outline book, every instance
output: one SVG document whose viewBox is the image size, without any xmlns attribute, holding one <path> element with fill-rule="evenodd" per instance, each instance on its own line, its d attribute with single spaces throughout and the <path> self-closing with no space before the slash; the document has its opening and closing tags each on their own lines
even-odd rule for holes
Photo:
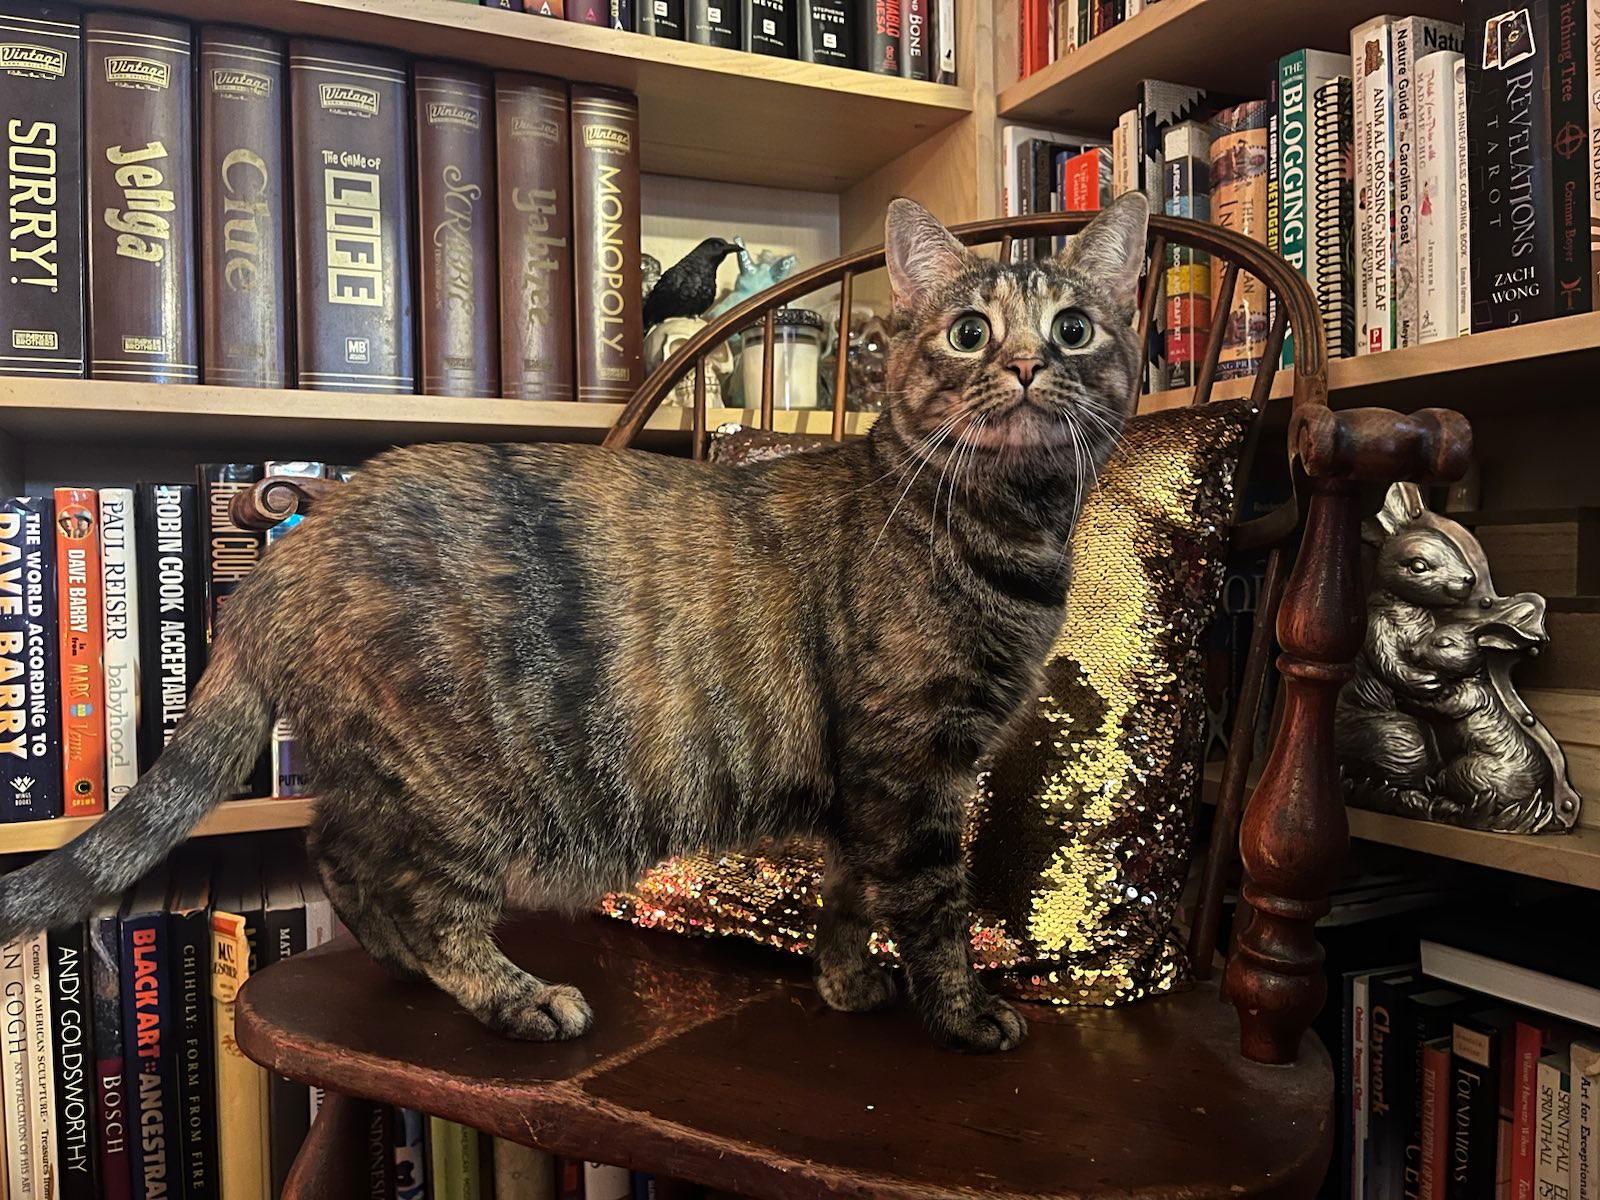
<svg viewBox="0 0 1600 1200">
<path fill-rule="evenodd" d="M 572 195 L 577 397 L 581 402 L 626 403 L 643 380 L 640 220 L 640 155 L 637 99 L 630 92 L 578 83 L 571 88 Z"/>
<path fill-rule="evenodd" d="M 431 1116 L 427 1121 L 429 1133 L 429 1159 L 431 1182 L 431 1200 L 488 1200 L 485 1191 L 485 1179 L 481 1164 L 480 1135 L 476 1129 Z"/>
<path fill-rule="evenodd" d="M 557 1186 L 554 1194 L 557 1200 L 585 1200 L 583 1189 L 583 1161 L 564 1157 L 557 1160 Z"/>
<path fill-rule="evenodd" d="M 1414 180 L 1416 219 L 1416 344 L 1457 336 L 1458 291 L 1457 166 L 1458 153 L 1454 79 L 1457 65 L 1464 57 L 1456 51 L 1441 51 L 1421 57 L 1413 66 L 1415 128 L 1411 174 Z"/>
<path fill-rule="evenodd" d="M 240 854 L 224 864 L 212 909 L 211 1000 L 217 1110 L 217 1157 L 221 1200 L 261 1200 L 269 1194 L 268 1157 L 264 1138 L 266 1111 L 266 1071 L 244 1056 L 234 1038 L 236 997 L 256 965 L 259 949 L 261 902 L 259 873 L 253 859 Z"/>
<path fill-rule="evenodd" d="M 493 1193 L 496 1198 L 527 1196 L 553 1200 L 556 1185 L 554 1157 L 545 1151 L 496 1137 L 493 1142 Z"/>
<path fill-rule="evenodd" d="M 1317 254 L 1318 238 L 1322 234 L 1316 202 L 1316 95 L 1332 81 L 1350 75 L 1350 56 L 1304 48 L 1279 58 L 1276 113 L 1278 134 L 1276 151 L 1272 156 L 1277 172 L 1278 253 L 1307 280 L 1314 294 L 1320 295 L 1323 259 Z M 1285 338 L 1284 366 L 1293 364 L 1292 339 Z"/>
<path fill-rule="evenodd" d="M 638 33 L 684 41 L 686 28 L 684 0 L 639 0 L 638 17 Z"/>
<path fill-rule="evenodd" d="M 101 487 L 99 492 L 105 691 L 106 757 L 106 807 L 115 806 L 131 789 L 139 776 L 139 706 L 141 674 L 138 563 L 135 526 L 134 493 L 131 488 Z"/>
<path fill-rule="evenodd" d="M 575 377 L 572 268 L 572 177 L 569 165 L 570 121 L 565 83 L 539 76 L 500 73 L 495 76 L 499 237 L 499 316 L 500 374 L 502 395 L 512 399 L 573 400 Z"/>
<path fill-rule="evenodd" d="M 743 31 L 740 23 L 741 7 L 739 0 L 687 0 L 686 13 L 689 40 L 695 43 L 732 49 L 743 48 Z"/>
<path fill-rule="evenodd" d="M 902 77 L 917 80 L 929 80 L 932 76 L 932 47 L 928 36 L 930 20 L 929 0 L 902 0 L 902 23 L 900 56 Z"/>
<path fill-rule="evenodd" d="M 293 866 L 281 860 L 266 863 L 263 872 L 263 901 L 260 962 L 264 968 L 303 952 L 307 946 L 304 901 Z M 309 1128 L 309 1099 L 307 1086 L 275 1074 L 268 1074 L 268 1114 L 271 1184 L 271 1195 L 280 1195 Z"/>
<path fill-rule="evenodd" d="M 94 489 L 63 487 L 54 489 L 56 544 L 60 692 L 64 809 L 67 816 L 93 815 L 105 812 L 105 744 L 102 582 L 100 563 L 98 496 Z"/>
<path fill-rule="evenodd" d="M 1571 1200 L 1597 1200 L 1600 1196 L 1600 1041 L 1575 1041 L 1570 1048 L 1570 1078 L 1572 1093 L 1573 1184 L 1571 1190 Z"/>
<path fill-rule="evenodd" d="M 286 62 L 282 40 L 268 32 L 207 25 L 199 33 L 200 294 L 203 315 L 202 362 L 205 382 L 235 386 L 282 388 L 291 385 L 287 186 L 284 103 Z"/>
<path fill-rule="evenodd" d="M 297 878 L 304 904 L 306 939 L 306 949 L 313 949 L 329 942 L 334 938 L 336 918 L 315 867 L 310 862 L 303 860 L 298 865 Z M 309 1090 L 309 1119 L 314 1123 L 324 1098 L 324 1089 L 313 1085 Z M 385 1112 L 382 1135 L 383 1157 L 388 1160 L 389 1122 Z M 386 1168 L 385 1174 L 390 1176 L 393 1172 Z"/>
<path fill-rule="evenodd" d="M 1559 1047 L 1542 1057 L 1538 1065 L 1538 1089 L 1535 1175 L 1536 1193 L 1542 1200 L 1570 1200 L 1572 1194 L 1571 1089 L 1569 1050 Z"/>
<path fill-rule="evenodd" d="M 844 67 L 854 66 L 853 35 L 854 24 L 848 4 L 843 0 L 799 0 L 797 17 L 798 55 L 801 61 Z"/>
<path fill-rule="evenodd" d="M 623 1168 L 590 1160 L 583 1163 L 583 1178 L 584 1200 L 631 1200 L 632 1182 L 630 1173 Z"/>
<path fill-rule="evenodd" d="M 0 822 L 47 819 L 63 815 L 64 782 L 60 748 L 59 634 L 56 595 L 56 535 L 53 525 L 54 503 L 52 497 L 13 497 L 0 502 L 0 677 L 8 684 L 0 693 Z"/>
<path fill-rule="evenodd" d="M 1130 109 L 1121 114 L 1113 134 L 1111 150 L 1112 166 L 1111 188 L 1113 196 L 1118 196 L 1126 192 L 1139 189 L 1137 165 L 1137 136 L 1138 114 L 1137 109 Z"/>
<path fill-rule="evenodd" d="M 1356 326 L 1354 267 L 1354 191 L 1349 168 L 1352 151 L 1351 87 L 1349 77 L 1342 76 L 1329 81 L 1316 91 L 1312 112 L 1312 140 L 1314 160 L 1314 241 L 1309 251 L 1316 261 L 1316 296 L 1331 359 L 1355 354 Z"/>
<path fill-rule="evenodd" d="M 5 314 L 0 364 L 6 374 L 47 377 L 82 377 L 85 372 L 85 323 L 84 319 L 82 66 L 79 9 L 68 5 L 7 0 L 0 4 L 0 118 L 10 179 L 8 213 L 0 253 L 12 269 L 0 275 L 0 311 Z"/>
<path fill-rule="evenodd" d="M 182 1186 L 175 1168 L 178 1160 L 178 1113 L 173 1042 L 175 1032 L 171 993 L 172 963 L 166 913 L 168 873 L 162 866 L 134 887 L 121 914 L 121 988 L 123 1008 L 124 1059 L 130 1078 L 130 1097 L 139 1135 L 129 1139 L 134 1197 L 138 1200 L 155 1200 Z"/>
<path fill-rule="evenodd" d="M 496 181 L 493 83 L 488 73 L 444 63 L 420 62 L 412 66 L 419 239 L 420 353 L 423 391 L 430 395 L 488 397 L 500 395 L 498 324 Z"/>
<path fill-rule="evenodd" d="M 48 936 L 42 932 L 23 942 L 23 968 L 25 1012 L 27 1031 L 27 1084 L 35 1192 L 41 1198 L 59 1196 L 55 1128 L 55 1106 L 54 1034 L 51 1017 Z M 8 1025 L 12 1022 L 8 995 Z"/>
<path fill-rule="evenodd" d="M 1409 1084 L 1402 1046 L 1406 1020 L 1405 995 L 1425 987 L 1411 972 L 1377 976 L 1370 981 L 1368 1045 L 1369 1083 L 1367 1095 L 1368 1121 L 1366 1144 L 1366 1194 L 1374 1200 L 1401 1200 L 1400 1183 L 1408 1112 L 1404 1094 Z"/>
<path fill-rule="evenodd" d="M 175 1092 L 179 1120 L 176 1128 L 177 1172 L 186 1200 L 212 1200 L 220 1194 L 217 1173 L 215 1062 L 211 1020 L 211 864 L 207 856 L 181 853 L 174 871 L 168 916 L 168 943 L 171 951 L 172 1051 L 175 1062 Z"/>
<path fill-rule="evenodd" d="M 1586 8 L 1577 0 L 1542 0 L 1508 13 L 1481 0 L 1467 3 L 1466 79 L 1469 134 L 1469 187 L 1471 194 L 1472 332 L 1589 310 L 1591 303 L 1589 239 L 1581 233 L 1589 223 L 1587 158 L 1555 147 L 1570 147 L 1573 128 L 1587 129 L 1588 104 L 1580 78 Z"/>
<path fill-rule="evenodd" d="M 95 1141 L 95 1079 L 92 1034 L 90 959 L 87 924 L 80 923 L 48 932 L 50 1003 L 53 1043 L 54 1098 L 53 1127 L 55 1134 L 56 1171 L 62 1200 L 100 1200 L 99 1167 Z"/>
<path fill-rule="evenodd" d="M 564 0 L 521 0 L 521 10 L 536 15 L 562 19 L 564 15 Z"/>
<path fill-rule="evenodd" d="M 1168 374 L 1162 386 L 1173 388 L 1193 386 L 1200 361 L 1201 347 L 1212 323 L 1210 255 L 1196 248 L 1169 243 L 1165 255 L 1165 354 Z M 1211 130 L 1204 124 L 1187 120 L 1163 131 L 1164 204 L 1166 215 L 1204 220 L 1211 219 Z"/>
<path fill-rule="evenodd" d="M 1108 205 L 1114 197 L 1112 182 L 1112 154 L 1109 148 L 1095 146 L 1067 159 L 1064 164 L 1064 186 L 1063 199 L 1065 211 L 1096 211 Z"/>
<path fill-rule="evenodd" d="M 901 0 L 858 0 L 856 7 L 859 22 L 856 39 L 860 68 L 879 74 L 900 75 Z"/>
<path fill-rule="evenodd" d="M 1225 110 L 1216 116 L 1210 154 L 1211 220 L 1216 224 L 1265 244 L 1268 205 L 1267 184 L 1268 151 L 1267 102 L 1252 101 Z M 1216 371 L 1219 380 L 1252 375 L 1260 365 L 1268 333 L 1268 288 L 1252 275 L 1240 273 L 1229 312 L 1213 318 L 1227 321 Z"/>
<path fill-rule="evenodd" d="M 1350 1048 L 1347 1060 L 1349 1081 L 1343 1121 L 1346 1131 L 1343 1143 L 1348 1149 L 1348 1162 L 1344 1168 L 1350 1185 L 1342 1191 L 1351 1200 L 1360 1200 L 1364 1195 L 1364 1151 L 1367 1116 L 1369 1005 L 1370 980 L 1374 972 L 1360 971 L 1349 974 L 1349 998 L 1346 1010 L 1346 1024 Z"/>
<path fill-rule="evenodd" d="M 140 744 L 141 769 L 148 769 L 170 740 L 183 716 L 204 664 L 206 641 L 205 592 L 195 486 L 190 484 L 144 483 L 138 485 L 135 502 L 139 567 L 139 610 L 142 646 L 148 658 L 141 671 Z"/>
<path fill-rule="evenodd" d="M 31 1113 L 28 1027 L 26 1007 L 26 940 L 18 940 L 0 946 L 0 995 L 8 996 L 4 1038 L 0 1040 L 0 1113 L 5 1121 L 7 1185 L 6 1194 L 9 1200 L 38 1200 Z"/>
<path fill-rule="evenodd" d="M 1393 349 L 1393 229 L 1391 179 L 1393 153 L 1390 26 L 1395 18 L 1380 15 L 1356 27 L 1351 33 L 1353 134 L 1353 183 L 1355 198 L 1355 270 L 1358 355 Z"/>
<path fill-rule="evenodd" d="M 1445 1200 L 1450 1158 L 1451 1038 L 1437 1038 L 1425 1043 L 1422 1050 L 1422 1075 L 1419 1105 L 1421 1135 L 1416 1173 L 1416 1195 L 1419 1200 Z"/>
<path fill-rule="evenodd" d="M 418 1111 L 404 1108 L 392 1109 L 393 1134 L 392 1139 L 394 1190 L 395 1200 L 427 1200 L 429 1184 L 426 1149 L 428 1118 Z"/>
<path fill-rule="evenodd" d="M 390 1143 L 391 1109 L 384 1104 L 367 1104 L 364 1109 L 367 1171 L 365 1182 L 366 1194 L 376 1200 L 395 1200 L 396 1189 Z"/>
<path fill-rule="evenodd" d="M 193 108 L 190 30 L 188 25 L 114 10 L 86 14 L 83 26 L 86 50 L 84 99 L 90 353 L 90 373 L 94 378 L 190 383 L 200 380 L 199 319 L 196 284 Z"/>
<path fill-rule="evenodd" d="M 1392 206 L 1394 273 L 1394 344 L 1401 348 L 1419 343 L 1420 295 L 1419 287 L 1418 162 L 1415 147 L 1417 104 L 1416 62 L 1430 53 L 1463 50 L 1462 25 L 1413 16 L 1396 19 L 1390 27 L 1392 110 Z"/>
<path fill-rule="evenodd" d="M 131 1157 L 129 1145 L 128 1079 L 125 1073 L 121 979 L 120 899 L 113 898 L 98 905 L 87 921 L 90 959 L 91 1011 L 95 1077 L 94 1090 L 95 1138 L 98 1155 L 99 1182 L 104 1200 L 128 1200 L 131 1195 Z"/>
<path fill-rule="evenodd" d="M 309 789 L 292 724 L 281 718 L 275 718 L 270 737 L 269 757 L 272 765 L 270 794 L 277 797 L 305 795 Z M 269 477 L 325 478 L 327 474 L 325 463 L 276 461 L 264 463 L 264 476 Z M 265 542 L 270 549 L 303 521 L 303 514 L 295 512 L 265 532 Z"/>
<path fill-rule="evenodd" d="M 1422 969 L 1431 977 L 1542 1013 L 1600 1028 L 1600 964 L 1592 956 L 1572 955 L 1559 918 L 1542 906 L 1529 906 L 1500 918 L 1476 920 L 1470 924 L 1442 921 L 1430 928 L 1420 942 Z M 1585 900 L 1584 914 L 1594 912 L 1594 901 Z"/>
<path fill-rule="evenodd" d="M 215 640 L 224 607 L 233 593 L 259 562 L 264 548 L 264 536 L 261 532 L 240 527 L 231 519 L 230 506 L 233 496 L 261 480 L 263 473 L 260 465 L 248 463 L 230 464 L 201 464 L 197 469 L 198 524 L 203 565 L 206 642 L 208 646 Z"/>
<path fill-rule="evenodd" d="M 957 37 L 955 7 L 955 0 L 935 0 L 934 17 L 934 34 L 936 82 L 947 85 L 954 85 L 957 81 L 957 69 L 956 46 Z"/>
<path fill-rule="evenodd" d="M 635 0 L 609 0 L 608 7 L 609 26 L 614 29 L 631 32 L 635 30 L 636 15 L 635 10 Z"/>
<path fill-rule="evenodd" d="M 794 58 L 796 45 L 793 0 L 741 0 L 740 18 L 742 45 L 746 51 L 775 57 Z"/>
<path fill-rule="evenodd" d="M 293 177 L 298 378 L 300 388 L 410 394 L 417 389 L 412 332 L 413 313 L 411 168 L 408 141 L 406 73 L 401 59 L 374 49 L 296 38 L 289 45 L 289 81 L 294 152 Z"/>
<path fill-rule="evenodd" d="M 1465 56 L 1455 62 L 1453 70 L 1453 112 L 1455 120 L 1455 225 L 1457 270 L 1456 293 L 1456 324 L 1458 336 L 1471 333 L 1471 207 L 1469 133 Z"/>
<path fill-rule="evenodd" d="M 1453 1200 L 1467 1200 L 1494 1195 L 1497 1171 L 1501 1049 L 1502 1029 L 1493 1021 L 1465 1017 L 1456 1021 L 1451 1032 L 1448 1104 L 1450 1135 L 1444 1193 Z"/>
<path fill-rule="evenodd" d="M 1418 1184 L 1418 1170 L 1423 1157 L 1422 1142 L 1428 1130 L 1423 1122 L 1422 1099 L 1425 1048 L 1430 1041 L 1453 1038 L 1455 1027 L 1478 1003 L 1451 989 L 1427 986 L 1417 990 L 1405 989 L 1402 1000 L 1403 1026 L 1397 1029 L 1394 1049 L 1398 1056 L 1391 1071 L 1391 1087 L 1398 1121 L 1393 1124 L 1401 1134 L 1397 1159 L 1400 1171 L 1395 1181 L 1402 1196 L 1415 1195 Z M 1497 1089 L 1489 1092 L 1492 1107 L 1488 1126 L 1498 1135 Z"/>
<path fill-rule="evenodd" d="M 602 0 L 565 0 L 565 19 L 599 27 L 608 27 L 610 22 L 609 5 Z"/>
</svg>

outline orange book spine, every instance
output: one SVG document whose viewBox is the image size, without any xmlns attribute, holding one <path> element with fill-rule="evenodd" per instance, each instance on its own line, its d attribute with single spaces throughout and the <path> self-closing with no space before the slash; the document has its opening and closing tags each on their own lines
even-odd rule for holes
<svg viewBox="0 0 1600 1200">
<path fill-rule="evenodd" d="M 55 488 L 62 723 L 62 754 L 66 817 L 102 814 L 106 807 L 106 733 L 104 709 L 103 606 L 98 496 L 93 488 Z"/>
</svg>

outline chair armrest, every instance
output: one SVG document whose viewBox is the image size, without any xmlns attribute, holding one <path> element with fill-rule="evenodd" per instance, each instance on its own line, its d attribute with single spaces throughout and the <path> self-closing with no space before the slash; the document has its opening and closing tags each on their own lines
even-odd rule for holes
<svg viewBox="0 0 1600 1200">
<path fill-rule="evenodd" d="M 260 531 L 269 530 L 296 513 L 305 513 L 343 484 L 341 480 L 272 475 L 235 494 L 229 502 L 229 516 L 238 527 Z"/>
<path fill-rule="evenodd" d="M 1420 482 L 1449 482 L 1461 477 L 1471 462 L 1472 438 L 1469 422 L 1452 410 L 1429 408 L 1408 415 L 1376 407 L 1334 411 L 1322 406 L 1304 406 L 1294 412 L 1290 429 L 1290 450 L 1310 477 L 1386 482 L 1413 480 Z"/>
</svg>

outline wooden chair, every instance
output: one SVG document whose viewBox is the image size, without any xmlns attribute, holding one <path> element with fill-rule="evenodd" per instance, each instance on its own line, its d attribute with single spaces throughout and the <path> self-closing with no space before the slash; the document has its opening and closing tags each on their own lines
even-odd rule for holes
<svg viewBox="0 0 1600 1200">
<path fill-rule="evenodd" d="M 1262 279 L 1279 303 L 1252 395 L 1264 409 L 1286 329 L 1295 331 L 1294 392 L 1287 437 L 1297 497 L 1275 513 L 1234 527 L 1235 548 L 1271 548 L 1238 711 L 1244 734 L 1231 740 L 1190 948 L 1198 979 L 1188 991 L 1114 1010 L 1027 1008 L 1033 1035 L 1015 1053 L 971 1058 L 934 1049 L 906 1007 L 868 1017 L 829 1013 L 811 991 L 804 964 L 741 945 L 674 938 L 598 918 L 529 917 L 504 931 L 508 954 L 533 971 L 580 985 L 597 1010 L 597 1030 L 575 1043 L 515 1044 L 485 1031 L 436 989 L 391 981 L 348 941 L 287 960 L 251 979 L 239 997 L 238 1043 L 258 1063 L 330 1091 L 292 1182 L 295 1199 L 358 1194 L 364 1101 L 405 1105 L 560 1154 L 599 1159 L 769 1200 L 847 1196 L 1156 1197 L 1311 1196 L 1331 1158 L 1333 1074 L 1326 1049 L 1304 1034 L 1326 997 L 1315 931 L 1348 846 L 1333 746 L 1333 704 L 1363 638 L 1358 486 L 1365 482 L 1453 480 L 1468 466 L 1471 430 L 1451 411 L 1328 410 L 1325 339 L 1312 292 L 1295 270 L 1253 241 L 1204 223 L 1155 217 L 1148 260 L 1159 267 L 1170 244 L 1213 254 L 1216 311 L 1226 315 L 1242 271 Z M 729 311 L 654 372 L 620 415 L 604 444 L 625 448 L 676 385 L 693 374 L 695 458 L 707 452 L 705 355 L 731 334 L 763 320 L 769 340 L 776 308 L 824 287 L 840 286 L 839 343 L 847 338 L 853 280 L 884 263 L 881 247 L 810 270 Z M 1046 214 L 959 226 L 960 240 L 1009 255 L 1016 240 L 1076 232 L 1090 214 Z M 1245 779 L 1277 622 L 1283 719 L 1246 810 Z M 315 497 L 315 486 L 271 480 L 236 504 L 236 515 L 268 524 Z M 1221 987 L 1212 977 L 1221 902 L 1239 848 L 1245 906 Z M 1210 400 L 1226 320 L 1213 320 L 1193 402 Z M 836 380 L 832 437 L 845 436 L 844 356 Z M 771 355 L 759 400 L 762 427 L 773 427 Z M 1148 331 L 1157 295 L 1147 285 L 1138 326 Z"/>
</svg>

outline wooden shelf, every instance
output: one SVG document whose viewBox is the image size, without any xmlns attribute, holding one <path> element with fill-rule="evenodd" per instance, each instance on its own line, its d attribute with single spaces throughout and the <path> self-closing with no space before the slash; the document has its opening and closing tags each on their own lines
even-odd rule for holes
<svg viewBox="0 0 1600 1200">
<path fill-rule="evenodd" d="M 621 410 L 621 405 L 328 392 L 88 380 L 65 382 L 0 376 L 0 430 L 24 441 L 183 444 L 225 442 L 262 447 L 347 445 L 369 448 L 432 440 L 599 441 Z M 650 440 L 660 445 L 693 429 L 689 409 L 662 407 L 646 426 Z M 831 430 L 831 412 L 824 410 L 778 412 L 774 420 L 779 431 L 824 434 Z M 759 415 L 755 410 L 712 409 L 709 427 L 731 422 L 755 425 Z M 858 434 L 870 427 L 874 413 L 848 413 L 846 433 Z"/>
<path fill-rule="evenodd" d="M 310 823 L 314 801 L 310 798 L 298 797 L 285 799 L 268 798 L 225 802 L 203 820 L 192 836 L 214 836 L 241 833 L 302 828 Z M 11 853 L 52 850 L 66 844 L 95 823 L 99 817 L 74 817 L 0 825 L 0 853 Z"/>
<path fill-rule="evenodd" d="M 1335 360 L 1329 364 L 1330 404 L 1334 407 L 1375 405 L 1409 410 L 1442 405 L 1470 413 L 1502 407 L 1588 402 L 1587 390 L 1573 386 L 1583 373 L 1600 369 L 1600 311 L 1375 354 Z M 1140 412 L 1188 405 L 1193 389 L 1174 389 L 1141 397 Z M 1216 398 L 1248 395 L 1252 380 L 1230 380 L 1215 385 Z M 1291 396 L 1292 371 L 1279 371 L 1270 394 L 1277 401 Z"/>
<path fill-rule="evenodd" d="M 1353 837 L 1542 879 L 1600 890 L 1600 827 L 1581 827 L 1569 834 L 1528 836 L 1489 833 L 1351 808 L 1347 810 Z"/>
<path fill-rule="evenodd" d="M 520 13 L 434 0 L 254 0 L 233 10 L 212 0 L 109 0 L 107 4 L 202 22 L 225 18 L 283 32 L 366 43 L 412 55 L 448 59 L 629 88 L 640 94 L 643 167 L 646 172 L 827 192 L 840 192 L 972 111 L 971 94 L 959 88 L 703 46 Z"/>
<path fill-rule="evenodd" d="M 1318 0 L 1314 3 L 1250 0 L 1163 0 L 1043 69 L 1001 90 L 997 113 L 1002 119 L 1062 125 L 1084 133 L 1107 135 L 1121 113 L 1136 105 L 1139 81 L 1149 78 L 1197 86 L 1247 99 L 1266 96 L 1268 73 L 1282 54 L 1308 47 L 1348 52 L 1350 29 L 1385 9 L 1377 0 Z M 1399 11 L 1460 21 L 1460 0 L 1414 0 Z"/>
</svg>

